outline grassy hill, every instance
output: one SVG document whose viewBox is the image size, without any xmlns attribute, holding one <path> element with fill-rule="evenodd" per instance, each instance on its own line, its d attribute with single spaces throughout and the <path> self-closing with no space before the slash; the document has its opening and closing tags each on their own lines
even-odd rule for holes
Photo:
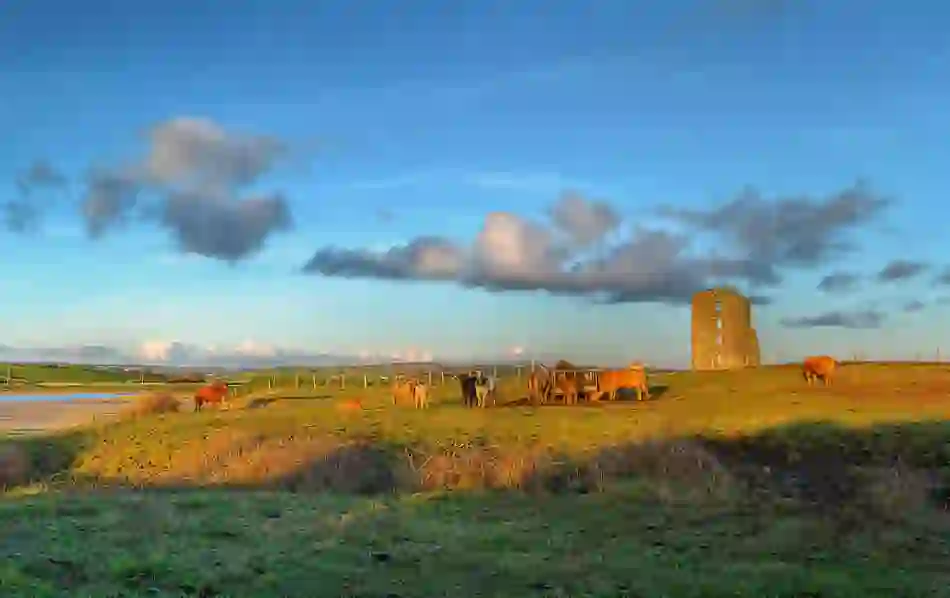
<svg viewBox="0 0 950 598">
<path fill-rule="evenodd" d="M 392 406 L 380 386 L 311 387 L 273 392 L 253 390 L 228 410 L 144 416 L 52 436 L 15 439 L 0 448 L 0 473 L 12 488 L 0 504 L 0 585 L 4 596 L 265 596 L 288 595 L 378 596 L 482 595 L 487 596 L 947 596 L 950 581 L 950 369 L 939 365 L 847 365 L 832 388 L 807 388 L 795 368 L 766 368 L 736 372 L 653 375 L 653 401 L 587 406 L 460 408 L 455 383 L 436 388 L 432 409 L 422 412 Z M 503 377 L 501 399 L 515 403 L 522 393 L 514 376 Z M 364 410 L 342 410 L 345 399 L 361 398 Z"/>
</svg>

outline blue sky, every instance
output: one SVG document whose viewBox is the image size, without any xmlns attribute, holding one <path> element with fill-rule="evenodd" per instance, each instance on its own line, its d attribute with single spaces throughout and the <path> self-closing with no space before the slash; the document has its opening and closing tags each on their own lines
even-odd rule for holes
<svg viewBox="0 0 950 598">
<path fill-rule="evenodd" d="M 571 294 L 506 290 L 485 281 L 461 285 L 458 273 L 415 282 L 417 268 L 395 280 L 330 275 L 324 266 L 301 272 L 316 252 L 356 259 L 401 244 L 436 234 L 464 255 L 492 212 L 545 224 L 548 211 L 567 194 L 586 204 L 603 201 L 623 220 L 607 244 L 619 244 L 632 227 L 688 233 L 688 219 L 661 219 L 661 207 L 711 214 L 750 187 L 762 194 L 754 209 L 768 221 L 785 209 L 801 212 L 794 198 L 813 198 L 812 208 L 863 181 L 862 194 L 893 199 L 890 206 L 817 236 L 787 238 L 786 249 L 801 240 L 853 243 L 853 250 L 804 259 L 761 255 L 762 241 L 730 244 L 728 223 L 689 244 L 696 261 L 727 254 L 779 271 L 782 282 L 749 289 L 773 299 L 754 313 L 766 361 L 817 352 L 885 358 L 931 356 L 947 335 L 945 289 L 932 281 L 949 263 L 942 205 L 950 179 L 943 150 L 949 123 L 950 7 L 932 3 L 719 0 L 670 2 L 439 3 L 253 1 L 133 3 L 96 0 L 85 3 L 13 0 L 0 9 L 0 199 L 25 203 L 39 216 L 36 229 L 0 233 L 5 268 L 3 344 L 23 349 L 104 345 L 124 354 L 177 355 L 286 352 L 393 353 L 485 359 L 522 347 L 527 354 L 564 355 L 582 361 L 686 364 L 689 345 L 689 311 L 669 296 L 653 302 L 640 284 L 634 301 L 607 304 L 590 299 L 573 280 Z M 220 142 L 266 138 L 282 148 L 245 181 L 222 174 L 169 209 L 170 185 L 185 185 L 181 176 L 222 162 L 189 163 L 180 140 L 199 129 Z M 152 178 L 135 211 L 91 239 L 83 215 L 92 171 Z M 280 193 L 293 227 L 264 226 L 269 213 L 235 207 L 247 198 Z M 260 233 L 261 243 L 233 248 L 230 262 L 215 244 L 237 226 Z M 816 285 L 833 272 L 855 273 L 863 279 L 856 291 L 822 292 Z M 65 178 L 64 185 L 36 176 L 27 198 L 15 182 L 40 161 Z M 641 248 L 627 267 L 666 275 L 659 256 Z M 873 277 L 894 259 L 922 263 L 889 283 Z M 633 286 L 619 270 L 595 292 Z M 857 311 L 877 327 L 807 326 L 853 322 Z M 178 134 L 163 146 L 153 134 L 159 129 Z M 533 288 L 547 288 L 533 261 Z M 903 310 L 915 298 L 921 309 Z"/>
</svg>

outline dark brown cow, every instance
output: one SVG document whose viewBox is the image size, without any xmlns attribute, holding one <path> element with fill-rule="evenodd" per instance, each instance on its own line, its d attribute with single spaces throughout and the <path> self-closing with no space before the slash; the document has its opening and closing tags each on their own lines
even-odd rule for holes
<svg viewBox="0 0 950 598">
<path fill-rule="evenodd" d="M 831 385 L 837 365 L 836 359 L 826 355 L 820 356 L 810 356 L 805 358 L 802 367 L 802 372 L 805 379 L 809 385 L 812 385 L 819 377 L 823 382 L 825 386 Z"/>
<path fill-rule="evenodd" d="M 204 404 L 223 404 L 229 393 L 229 388 L 227 383 L 222 381 L 215 381 L 198 389 L 194 397 L 194 411 L 200 411 Z"/>
<path fill-rule="evenodd" d="M 597 388 L 598 392 L 607 394 L 609 400 L 614 400 L 619 389 L 624 388 L 631 388 L 636 390 L 638 401 L 649 397 L 649 388 L 647 382 L 645 369 L 641 366 L 632 366 L 627 369 L 606 370 L 600 373 L 597 379 Z"/>
</svg>

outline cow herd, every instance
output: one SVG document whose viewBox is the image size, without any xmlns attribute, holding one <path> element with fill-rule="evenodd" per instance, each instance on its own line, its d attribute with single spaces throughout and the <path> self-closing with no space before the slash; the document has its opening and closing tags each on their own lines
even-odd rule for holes
<svg viewBox="0 0 950 598">
<path fill-rule="evenodd" d="M 645 367 L 639 363 L 632 363 L 627 368 L 582 372 L 576 370 L 566 371 L 552 370 L 542 365 L 528 375 L 528 392 L 532 403 L 537 405 L 551 402 L 555 395 L 561 394 L 565 404 L 572 405 L 577 403 L 582 397 L 591 403 L 605 397 L 611 401 L 616 399 L 619 390 L 627 388 L 636 391 L 638 401 L 648 399 L 650 396 Z"/>
<path fill-rule="evenodd" d="M 638 402 L 651 397 L 645 367 L 639 363 L 632 363 L 627 368 L 583 371 L 558 367 L 553 369 L 540 365 L 529 373 L 527 384 L 528 397 L 532 404 L 541 405 L 552 403 L 559 394 L 566 405 L 573 405 L 583 398 L 590 402 L 595 402 L 605 398 L 609 401 L 615 400 L 620 389 L 635 390 Z M 465 407 L 484 408 L 489 404 L 496 405 L 497 379 L 477 370 L 460 375 L 454 375 L 460 386 L 462 403 Z M 417 409 L 426 409 L 429 405 L 429 385 L 416 378 L 398 378 L 392 383 L 391 396 L 393 405 L 407 405 Z M 802 363 L 802 374 L 809 386 L 820 380 L 827 386 L 832 383 L 837 364 L 834 358 L 823 355 L 808 357 Z M 228 383 L 221 381 L 215 381 L 198 389 L 194 397 L 194 411 L 200 411 L 205 404 L 223 404 L 229 394 Z"/>
<path fill-rule="evenodd" d="M 650 395 L 645 368 L 642 364 L 636 363 L 624 369 L 592 370 L 588 371 L 573 369 L 550 368 L 540 365 L 529 374 L 527 382 L 528 397 L 533 405 L 543 405 L 553 402 L 558 395 L 566 405 L 576 405 L 582 398 L 594 403 L 600 399 L 615 400 L 619 390 L 628 389 L 636 392 L 637 400 L 649 399 Z M 462 406 L 472 408 L 481 408 L 497 404 L 498 380 L 479 371 L 472 371 L 467 373 L 453 376 L 459 383 Z M 391 389 L 393 405 L 408 405 L 417 408 L 428 407 L 428 385 L 416 378 L 400 379 L 394 381 Z"/>
</svg>

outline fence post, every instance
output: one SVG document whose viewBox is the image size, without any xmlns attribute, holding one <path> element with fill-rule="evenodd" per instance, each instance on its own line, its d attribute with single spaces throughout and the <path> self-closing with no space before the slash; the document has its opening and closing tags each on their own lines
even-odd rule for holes
<svg viewBox="0 0 950 598">
<path fill-rule="evenodd" d="M 268 383 L 268 390 L 273 390 L 273 380 L 269 375 L 267 379 Z"/>
<path fill-rule="evenodd" d="M 368 388 L 368 378 L 366 374 L 364 374 L 363 377 L 363 385 L 364 389 Z"/>
<path fill-rule="evenodd" d="M 445 384 L 445 374 L 444 370 L 440 370 L 440 386 L 444 386 Z"/>
<path fill-rule="evenodd" d="M 295 385 L 295 390 L 299 390 L 301 385 L 300 377 L 299 372 L 295 372 L 295 382 L 294 387 Z"/>
<path fill-rule="evenodd" d="M 311 377 L 313 390 L 316 391 L 317 387 L 317 378 L 315 373 L 312 373 Z"/>
<path fill-rule="evenodd" d="M 346 375 L 342 372 L 340 375 L 340 389 L 343 390 L 345 389 L 345 379 Z"/>
<path fill-rule="evenodd" d="M 492 373 L 494 379 L 495 377 L 496 381 L 498 377 L 497 372 L 497 366 L 493 366 Z"/>
<path fill-rule="evenodd" d="M 428 386 L 431 387 L 432 385 L 432 373 L 430 369 L 428 372 L 427 370 L 427 376 Z"/>
</svg>

